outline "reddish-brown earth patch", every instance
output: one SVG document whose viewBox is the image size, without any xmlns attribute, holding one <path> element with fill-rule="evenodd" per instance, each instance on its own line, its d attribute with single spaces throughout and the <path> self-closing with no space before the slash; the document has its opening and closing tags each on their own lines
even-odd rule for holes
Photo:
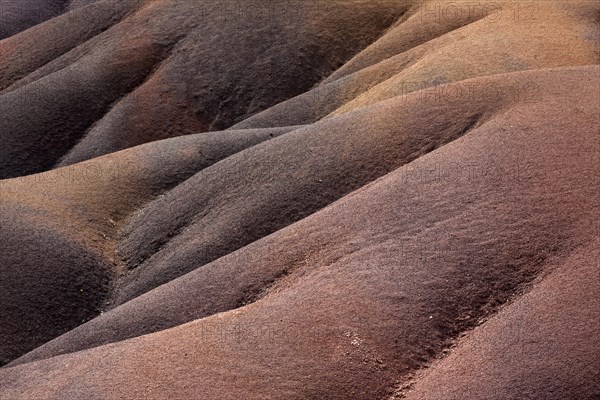
<svg viewBox="0 0 600 400">
<path fill-rule="evenodd" d="M 405 399 L 457 400 L 462 399 L 505 399 L 509 398 L 532 399 L 583 399 L 600 397 L 599 377 L 600 365 L 600 343 L 589 339 L 600 337 L 600 280 L 592 277 L 598 277 L 598 260 L 600 256 L 600 242 L 596 239 L 556 265 L 551 273 L 527 294 L 508 306 L 486 323 L 463 338 L 448 357 L 440 360 L 429 370 L 424 371 L 409 391 L 405 391 Z"/>
<path fill-rule="evenodd" d="M 445 399 L 596 399 L 600 396 L 598 260 L 600 248 L 600 5 L 591 1 L 508 3 L 410 1 L 212 2 L 144 0 L 71 2 L 71 11 L 0 41 L 0 172 L 0 207 L 0 398 L 15 399 Z"/>
</svg>

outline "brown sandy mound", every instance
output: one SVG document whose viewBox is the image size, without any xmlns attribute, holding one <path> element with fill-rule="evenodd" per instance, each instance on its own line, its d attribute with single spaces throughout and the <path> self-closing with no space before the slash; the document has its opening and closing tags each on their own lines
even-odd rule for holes
<svg viewBox="0 0 600 400">
<path fill-rule="evenodd" d="M 597 375 L 600 370 L 600 342 L 589 339 L 600 337 L 600 280 L 590 278 L 598 275 L 598 260 L 600 256 L 600 241 L 596 240 L 578 250 L 530 292 L 463 339 L 453 353 L 418 378 L 410 390 L 404 391 L 405 397 L 394 398 L 439 400 L 486 399 L 600 399 L 600 380 Z"/>
<path fill-rule="evenodd" d="M 352 252 L 371 245 L 361 242 L 360 223 L 348 225 L 348 233 L 338 223 L 318 221 L 318 214 L 268 238 L 212 263 L 113 310 L 76 330 L 24 357 L 21 362 L 120 340 L 152 332 L 216 313 L 233 309 L 254 300 L 262 295 L 265 288 L 297 268 L 310 268 L 314 264 L 352 256 Z M 433 186 L 442 193 L 449 188 L 440 188 L 437 179 L 443 179 L 447 185 L 462 184 L 466 193 L 456 197 L 460 199 L 467 196 L 466 192 L 480 180 L 493 182 L 504 173 L 510 174 L 483 192 L 492 195 L 502 190 L 504 205 L 493 205 L 502 216 L 480 215 L 473 223 L 477 226 L 477 220 L 493 221 L 499 218 L 508 219 L 491 225 L 499 231 L 488 232 L 489 236 L 503 237 L 487 242 L 483 237 L 476 240 L 487 245 L 489 256 L 478 255 L 491 263 L 492 254 L 504 251 L 509 258 L 516 254 L 520 257 L 535 257 L 530 260 L 502 260 L 499 264 L 514 265 L 499 269 L 504 276 L 488 277 L 457 276 L 472 290 L 474 286 L 491 284 L 495 279 L 508 279 L 504 284 L 494 283 L 495 296 L 507 296 L 515 289 L 511 274 L 521 272 L 515 263 L 536 265 L 532 273 L 554 255 L 547 253 L 542 256 L 535 248 L 551 249 L 560 254 L 571 246 L 572 235 L 567 234 L 569 240 L 539 234 L 545 229 L 552 231 L 559 228 L 541 227 L 545 224 L 566 222 L 550 218 L 545 222 L 531 220 L 530 214 L 537 218 L 543 218 L 542 208 L 555 209 L 561 201 L 556 198 L 533 206 L 536 200 L 528 200 L 537 212 L 526 209 L 522 195 L 505 193 L 506 186 L 531 184 L 534 178 L 525 175 L 533 166 L 520 161 L 513 166 L 497 155 L 509 157 L 511 140 L 520 143 L 511 132 L 518 131 L 513 118 L 526 110 L 530 113 L 526 123 L 536 126 L 541 147 L 542 138 L 552 124 L 544 115 L 551 114 L 546 107 L 531 112 L 542 104 L 552 104 L 551 97 L 545 97 L 538 103 L 512 106 L 509 116 L 505 108 L 500 116 L 492 117 L 488 123 L 468 134 L 465 139 L 475 135 L 482 141 L 495 135 L 497 141 L 508 140 L 508 148 L 497 150 L 493 158 L 483 165 L 475 160 L 454 161 L 446 166 L 435 164 L 444 155 L 438 155 L 432 163 L 423 167 L 415 163 L 405 166 L 406 182 L 403 190 L 420 194 L 410 203 L 400 197 L 387 207 L 412 210 L 410 223 L 412 228 L 394 227 L 393 223 L 401 224 L 401 220 L 389 216 L 389 234 L 376 233 L 376 243 L 382 235 L 395 246 L 385 251 L 399 251 L 394 261 L 400 265 L 423 258 L 434 266 L 441 262 L 449 262 L 447 258 L 459 249 L 443 241 L 442 237 L 451 231 L 455 241 L 459 231 L 466 250 L 473 238 L 469 238 L 464 228 L 444 223 L 444 230 L 437 236 L 414 237 L 410 232 L 417 232 L 419 224 L 437 225 L 436 218 L 448 218 L 454 206 L 447 204 L 441 209 L 435 206 L 439 199 L 423 200 L 421 192 Z M 566 185 L 561 191 L 566 202 L 561 207 L 569 208 L 568 201 L 575 192 L 565 192 L 566 186 L 587 187 L 592 191 L 599 186 L 597 177 L 580 177 L 582 182 L 566 183 L 575 174 L 563 161 L 559 169 L 565 181 L 554 185 Z M 592 77 L 584 70 L 547 74 L 529 73 L 528 82 L 545 83 L 546 91 L 551 82 L 566 82 L 568 75 L 578 76 L 581 83 Z M 589 167 L 598 161 L 593 152 L 587 152 L 577 143 L 577 149 L 569 147 L 573 165 L 575 159 L 582 156 Z M 555 136 L 546 136 L 547 140 L 553 139 L 547 146 L 560 146 L 554 140 L 569 141 L 556 130 Z M 528 233 L 512 231 L 522 224 L 538 227 Z M 597 198 L 592 197 L 589 210 L 591 219 L 598 205 Z M 353 212 L 351 207 L 345 206 L 349 215 L 335 216 L 338 221 L 347 221 Z M 555 189 L 547 186 L 536 198 L 543 199 Z M 559 128 L 587 135 L 573 124 Z M 586 89 L 572 87 L 562 93 L 579 93 Z M 554 84 L 553 96 L 560 93 L 564 86 Z M 385 220 L 381 206 L 373 207 L 379 217 Z M 305 238 L 297 236 L 302 232 L 309 232 L 316 237 Z M 468 203 L 486 204 L 488 200 L 479 198 Z M 517 155 L 531 161 L 532 156 L 520 151 Z M 543 148 L 535 146 L 527 152 L 544 152 Z M 597 101 L 585 113 L 591 117 Z M 477 258 L 475 253 L 468 256 L 472 264 Z M 574 217 L 583 221 L 587 217 L 583 214 Z M 527 143 L 531 146 L 535 140 L 529 137 Z M 538 160 L 536 166 L 544 166 L 544 161 Z M 541 173 L 536 179 L 549 179 Z M 338 209 L 343 206 L 337 203 L 332 208 Z M 459 224 L 470 220 L 456 219 Z M 591 134 L 590 143 L 598 137 Z M 489 157 L 495 151 L 488 147 Z M 477 315 L 471 314 L 470 319 L 477 320 Z M 547 185 L 537 181 L 536 187 Z M 196 251 L 183 248 L 180 252 Z M 522 245 L 509 241 L 520 240 Z M 460 268 L 478 268 L 464 265 Z M 559 114 L 555 118 L 559 119 L 565 116 Z M 454 195 L 456 188 L 449 192 Z M 592 232 L 597 226 L 591 225 Z M 462 298 L 455 294 L 457 301 Z M 472 207 L 470 212 L 477 214 Z M 513 125 L 511 129 L 502 128 Z M 551 246 L 546 240 L 554 242 Z"/>
<path fill-rule="evenodd" d="M 1 196 L 0 230 L 3 240 L 3 247 L 0 253 L 3 278 L 0 283 L 2 305 L 6 305 L 0 314 L 0 355 L 3 364 L 94 317 L 106 306 L 107 284 L 117 278 L 123 268 L 115 255 L 117 232 L 125 219 L 139 207 L 206 167 L 238 151 L 294 129 L 290 127 L 273 129 L 234 131 L 210 134 L 198 134 L 149 144 L 73 166 L 19 179 L 4 181 L 0 184 Z"/>
<path fill-rule="evenodd" d="M 555 85 L 552 78 L 527 74 L 523 76 L 513 75 L 483 81 L 468 81 L 442 90 L 464 95 L 460 102 L 452 103 L 438 96 L 438 90 L 402 97 L 340 117 L 326 120 L 255 147 L 227 159 L 201 172 L 139 212 L 124 230 L 119 252 L 133 271 L 118 286 L 115 301 L 119 304 L 300 219 L 388 172 L 461 136 L 511 107 L 526 108 L 534 96 L 536 103 L 559 96 L 564 84 Z"/>
<path fill-rule="evenodd" d="M 595 399 L 598 395 L 598 271 L 600 192 L 600 128 L 599 5 L 593 1 L 531 2 L 524 6 L 500 2 L 479 8 L 468 2 L 397 1 L 241 2 L 194 2 L 175 0 L 103 0 L 71 11 L 0 42 L 1 176 L 17 178 L 0 181 L 0 270 L 0 359 L 0 399 L 114 398 L 185 399 L 488 399 Z"/>
<path fill-rule="evenodd" d="M 39 23 L 43 22 L 68 10 L 70 0 L 0 0 L 0 40 L 13 35 Z"/>
<path fill-rule="evenodd" d="M 303 3 L 301 11 L 296 0 L 282 0 L 278 6 L 258 2 L 243 6 L 243 2 L 173 2 L 130 0 L 116 3 L 109 0 L 82 7 L 2 42 L 0 49 L 0 84 L 4 116 L 0 131 L 6 144 L 0 157 L 3 177 L 19 176 L 77 162 L 154 140 L 229 127 L 249 116 L 307 90 L 330 74 L 318 89 L 268 112 L 268 122 L 264 114 L 237 127 L 283 126 L 310 123 L 335 110 L 342 112 L 410 91 L 477 76 L 537 68 L 592 64 L 597 62 L 595 9 L 581 1 L 567 8 L 556 2 L 539 2 L 516 8 L 508 2 L 476 7 L 470 2 L 455 2 L 451 8 L 430 1 L 320 1 Z M 365 51 L 358 52 L 378 37 Z M 350 62 L 335 70 L 357 53 Z M 361 73 L 369 65 L 373 70 Z"/>
<path fill-rule="evenodd" d="M 57 336 L 83 323 L 97 315 L 108 292 L 108 285 L 112 278 L 111 268 L 100 256 L 89 249 L 69 230 L 69 226 L 48 222 L 46 213 L 42 210 L 36 210 L 4 200 L 1 207 L 0 238 L 3 247 L 0 256 L 0 305 L 0 344 L 0 364 L 4 364 Z"/>
<path fill-rule="evenodd" d="M 598 63 L 598 41 L 597 8 L 586 3 L 564 7 L 562 2 L 529 3 L 519 8 L 508 2 L 477 3 L 473 2 L 427 2 L 413 8 L 396 26 L 338 70 L 313 90 L 270 108 L 237 124 L 235 128 L 251 128 L 312 123 L 333 112 L 340 113 L 392 97 L 443 84 L 479 76 L 523 70 Z"/>
<path fill-rule="evenodd" d="M 589 127 L 597 123 L 597 94 L 584 84 L 591 78 L 598 79 L 598 68 L 543 73 L 547 82 L 560 82 L 562 90 L 535 103 L 509 108 L 466 136 L 406 166 L 311 217 L 123 306 L 98 319 L 98 325 L 76 331 L 61 345 L 90 346 L 77 341 L 95 331 L 94 341 L 110 341 L 110 329 L 118 326 L 122 337 L 135 336 L 167 327 L 155 324 L 167 317 L 171 326 L 258 300 L 250 305 L 138 339 L 5 370 L 6 393 L 19 397 L 36 396 L 35 384 L 28 390 L 26 382 L 37 382 L 36 374 L 47 374 L 51 383 L 77 376 L 83 380 L 57 392 L 57 396 L 84 396 L 91 392 L 105 396 L 134 398 L 168 388 L 170 397 L 187 398 L 203 392 L 210 398 L 310 398 L 318 394 L 327 398 L 381 398 L 396 381 L 440 354 L 453 338 L 510 298 L 520 287 L 591 239 L 598 227 L 589 223 L 600 207 L 598 175 L 587 174 L 599 161 L 591 150 L 599 134 Z M 568 93 L 580 93 L 590 104 L 578 109 L 579 119 L 567 118 L 560 110 Z M 16 388 L 11 386 L 14 376 L 22 376 Z M 442 170 L 453 175 L 437 175 Z M 566 81 L 578 87 L 563 86 Z"/>
<path fill-rule="evenodd" d="M 101 1 L 54 19 L 7 40 L 0 61 L 1 114 L 0 133 L 5 144 L 0 154 L 1 177 L 13 177 L 47 170 L 58 164 L 65 165 L 149 141 L 209 130 L 223 129 L 248 116 L 309 89 L 379 36 L 411 4 L 386 0 L 352 2 L 324 0 L 304 2 L 300 11 L 296 0 L 281 0 L 277 4 L 257 2 L 251 4 L 252 12 L 243 12 L 245 2 L 148 1 Z M 38 45 L 41 34 L 50 50 Z M 90 20 L 90 13 L 99 20 Z"/>
</svg>

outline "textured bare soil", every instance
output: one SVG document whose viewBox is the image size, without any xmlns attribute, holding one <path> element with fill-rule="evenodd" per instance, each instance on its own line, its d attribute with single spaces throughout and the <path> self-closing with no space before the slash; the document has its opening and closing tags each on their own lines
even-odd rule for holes
<svg viewBox="0 0 600 400">
<path fill-rule="evenodd" d="M 0 0 L 0 399 L 145 399 L 592 400 L 600 398 L 600 45 L 600 3 L 585 0 L 508 2 L 408 0 L 286 0 L 268 1 L 124 0 L 34 1 Z"/>
</svg>

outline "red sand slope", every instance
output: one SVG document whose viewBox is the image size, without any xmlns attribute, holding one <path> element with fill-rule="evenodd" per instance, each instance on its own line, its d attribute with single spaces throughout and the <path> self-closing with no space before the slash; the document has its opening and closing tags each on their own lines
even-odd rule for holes
<svg viewBox="0 0 600 400">
<path fill-rule="evenodd" d="M 600 369 L 600 344 L 592 339 L 600 336 L 600 280 L 592 278 L 598 276 L 598 260 L 600 256 L 600 242 L 596 240 L 584 246 L 556 266 L 554 271 L 527 294 L 461 341 L 451 355 L 440 361 L 416 380 L 415 384 L 403 399 L 505 399 L 510 398 L 533 399 L 583 399 L 600 397 L 598 373 Z"/>
<path fill-rule="evenodd" d="M 0 366 L 0 398 L 14 399 L 445 399 L 597 399 L 600 395 L 598 330 L 600 223 L 600 4 L 587 1 L 539 1 L 518 5 L 500 2 L 478 8 L 467 2 L 404 1 L 226 2 L 104 0 L 85 6 L 72 2 L 73 11 L 0 41 L 0 173 L 0 202 Z"/>
<path fill-rule="evenodd" d="M 115 253 L 117 229 L 127 217 L 146 202 L 221 159 L 245 148 L 269 139 L 295 128 L 291 127 L 259 130 L 229 131 L 218 135 L 200 134 L 152 143 L 132 149 L 124 154 L 118 153 L 72 167 L 14 180 L 1 181 L 2 205 L 0 232 L 3 238 L 3 246 L 0 258 L 4 278 L 0 283 L 0 296 L 3 304 L 10 305 L 2 310 L 1 341 L 0 351 L 1 361 L 5 363 L 95 316 L 104 306 L 107 291 L 104 286 L 98 287 L 100 278 L 104 284 L 118 277 L 122 269 L 116 261 Z M 77 283 L 72 299 L 64 300 L 61 293 L 73 285 Z M 101 276 L 92 275 L 88 280 L 87 274 L 97 274 L 99 254 L 104 258 Z M 31 324 L 36 324 L 37 330 L 31 331 Z M 59 310 L 61 315 L 53 315 L 54 310 Z M 68 312 L 61 309 L 70 307 Z"/>
<path fill-rule="evenodd" d="M 2 96 L 0 129 L 5 145 L 0 153 L 1 177 L 12 177 L 47 170 L 58 164 L 69 164 L 149 141 L 209 130 L 223 129 L 254 113 L 307 90 L 379 36 L 411 4 L 392 1 L 310 1 L 298 9 L 298 0 L 285 0 L 276 4 L 256 2 L 249 5 L 253 12 L 243 12 L 244 2 L 108 0 L 83 7 L 3 41 L 0 47 L 0 86 Z M 40 46 L 40 35 L 46 37 Z"/>
</svg>

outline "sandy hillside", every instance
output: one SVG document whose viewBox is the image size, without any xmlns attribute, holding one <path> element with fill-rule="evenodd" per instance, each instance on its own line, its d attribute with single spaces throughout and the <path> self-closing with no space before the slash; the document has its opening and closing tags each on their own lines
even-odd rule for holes
<svg viewBox="0 0 600 400">
<path fill-rule="evenodd" d="M 0 1 L 0 399 L 229 399 L 592 400 L 600 398 L 600 264 L 600 4 L 594 1 L 456 2 L 421 0 L 284 0 L 270 1 L 122 0 L 22 2 Z"/>
</svg>

